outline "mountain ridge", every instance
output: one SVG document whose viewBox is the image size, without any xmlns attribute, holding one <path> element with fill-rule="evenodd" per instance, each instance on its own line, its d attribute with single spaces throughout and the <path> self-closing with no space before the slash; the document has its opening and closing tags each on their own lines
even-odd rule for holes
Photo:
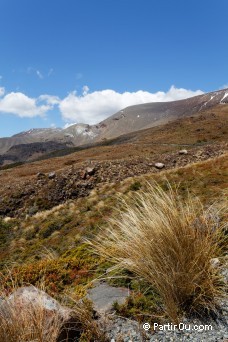
<svg viewBox="0 0 228 342">
<path fill-rule="evenodd" d="M 0 138 L 0 164 L 16 162 L 10 159 L 10 150 L 14 145 L 19 145 L 38 143 L 46 143 L 46 148 L 44 153 L 50 153 L 53 149 L 53 142 L 67 147 L 76 146 L 80 146 L 88 144 L 95 143 L 109 139 L 115 138 L 121 135 L 156 126 L 172 121 L 178 118 L 187 117 L 196 113 L 202 112 L 217 105 L 228 104 L 228 88 L 216 91 L 207 93 L 182 100 L 167 102 L 156 102 L 129 106 L 119 111 L 97 124 L 93 125 L 78 123 L 65 128 L 51 128 L 31 129 L 14 135 L 8 138 Z M 37 144 L 38 151 L 34 151 L 34 158 L 39 152 L 39 144 Z M 18 155 L 18 161 L 20 161 L 20 155 Z M 34 145 L 30 148 L 34 150 Z"/>
</svg>

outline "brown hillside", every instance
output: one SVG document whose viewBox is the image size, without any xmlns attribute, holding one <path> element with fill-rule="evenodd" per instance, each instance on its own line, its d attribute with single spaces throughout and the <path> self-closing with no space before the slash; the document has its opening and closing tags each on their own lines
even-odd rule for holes
<svg viewBox="0 0 228 342">
<path fill-rule="evenodd" d="M 161 126 L 151 128 L 126 135 L 104 142 L 103 146 L 95 146 L 61 157 L 54 158 L 23 165 L 10 169 L 0 171 L 1 182 L 0 193 L 1 198 L 0 207 L 0 215 L 24 215 L 35 210 L 48 209 L 71 198 L 77 198 L 83 196 L 87 196 L 94 187 L 102 183 L 119 181 L 132 176 L 161 172 L 155 167 L 155 163 L 163 163 L 166 170 L 175 168 L 218 156 L 227 152 L 227 144 L 228 126 L 227 121 L 228 105 L 223 104 L 200 114 L 176 120 Z M 187 154 L 178 154 L 181 149 L 187 149 Z M 54 177 L 49 177 L 49 172 L 55 172 Z M 88 172 L 87 167 L 93 169 Z"/>
</svg>

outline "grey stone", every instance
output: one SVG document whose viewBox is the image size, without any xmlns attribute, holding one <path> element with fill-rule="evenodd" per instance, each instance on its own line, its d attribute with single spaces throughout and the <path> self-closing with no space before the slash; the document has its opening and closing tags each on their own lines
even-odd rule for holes
<svg viewBox="0 0 228 342">
<path fill-rule="evenodd" d="M 89 290 L 88 289 L 87 297 L 93 302 L 94 308 L 97 312 L 101 314 L 104 313 L 111 311 L 114 302 L 118 302 L 119 304 L 123 304 L 128 296 L 129 296 L 129 290 L 125 288 L 119 288 L 110 286 L 104 283 L 98 283 L 95 287 Z"/>
<path fill-rule="evenodd" d="M 87 167 L 86 169 L 86 173 L 91 176 L 92 175 L 95 173 L 95 168 L 93 167 Z"/>
<path fill-rule="evenodd" d="M 48 175 L 49 180 L 50 179 L 54 179 L 56 177 L 56 173 L 54 172 L 50 172 Z"/>
</svg>

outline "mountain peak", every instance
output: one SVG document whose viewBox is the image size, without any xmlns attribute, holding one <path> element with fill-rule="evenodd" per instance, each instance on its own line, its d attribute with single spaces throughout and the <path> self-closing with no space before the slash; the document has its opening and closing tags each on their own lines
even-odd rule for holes
<svg viewBox="0 0 228 342">
<path fill-rule="evenodd" d="M 181 100 L 169 102 L 157 102 L 141 104 L 127 107 L 123 109 L 97 124 L 93 125 L 82 123 L 73 124 L 65 128 L 37 128 L 16 134 L 10 138 L 0 138 L 0 155 L 6 153 L 14 145 L 37 143 L 52 141 L 70 146 L 78 146 L 101 141 L 105 139 L 111 139 L 121 135 L 156 126 L 161 125 L 174 120 L 190 116 L 194 114 L 199 113 L 219 105 L 226 105 L 228 102 L 228 88 L 216 91 Z"/>
</svg>

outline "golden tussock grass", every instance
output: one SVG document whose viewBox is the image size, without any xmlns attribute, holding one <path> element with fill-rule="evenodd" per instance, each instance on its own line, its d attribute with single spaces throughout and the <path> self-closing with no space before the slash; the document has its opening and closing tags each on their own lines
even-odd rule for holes
<svg viewBox="0 0 228 342">
<path fill-rule="evenodd" d="M 64 298 L 71 309 L 67 314 L 66 306 L 62 306 L 59 310 L 54 309 L 55 303 L 49 304 L 53 309 L 46 309 L 47 299 L 41 294 L 45 292 L 45 285 L 41 282 L 38 286 L 38 291 L 35 299 L 27 300 L 25 305 L 17 298 L 17 292 L 20 288 L 15 280 L 11 279 L 12 291 L 11 297 L 7 292 L 6 284 L 2 283 L 2 287 L 0 290 L 0 342 L 55 342 L 86 341 L 96 341 L 103 342 L 107 341 L 104 333 L 94 318 L 92 308 L 90 303 L 84 302 L 78 303 L 68 296 Z M 63 310 L 65 310 L 65 315 Z"/>
<path fill-rule="evenodd" d="M 47 319 L 48 318 L 48 314 L 44 307 L 42 301 L 41 297 L 39 302 L 34 305 L 31 301 L 30 305 L 27 305 L 22 308 L 19 304 L 14 305 L 14 298 L 9 299 L 5 293 L 5 289 L 1 289 L 0 322 L 0 342 L 25 342 L 29 341 L 46 342 L 55 342 L 60 334 L 62 325 L 62 320 L 60 316 L 54 313 L 51 318 Z M 16 284 L 13 284 L 15 292 L 18 288 Z"/>
<path fill-rule="evenodd" d="M 206 210 L 199 200 L 193 198 L 189 195 L 184 201 L 179 197 L 177 189 L 172 189 L 168 183 L 168 190 L 164 191 L 157 183 L 148 184 L 147 191 L 137 192 L 132 198 L 125 201 L 121 200 L 120 209 L 117 209 L 114 218 L 110 218 L 108 228 L 102 230 L 97 238 L 89 242 L 95 252 L 105 257 L 116 264 L 117 269 L 128 269 L 151 284 L 159 293 L 163 301 L 166 313 L 173 321 L 177 321 L 181 314 L 205 314 L 216 310 L 217 299 L 223 295 L 224 285 L 216 268 L 212 266 L 211 259 L 222 255 L 222 248 L 224 244 L 224 225 L 220 223 L 219 214 L 223 215 L 223 209 L 212 206 Z"/>
</svg>

